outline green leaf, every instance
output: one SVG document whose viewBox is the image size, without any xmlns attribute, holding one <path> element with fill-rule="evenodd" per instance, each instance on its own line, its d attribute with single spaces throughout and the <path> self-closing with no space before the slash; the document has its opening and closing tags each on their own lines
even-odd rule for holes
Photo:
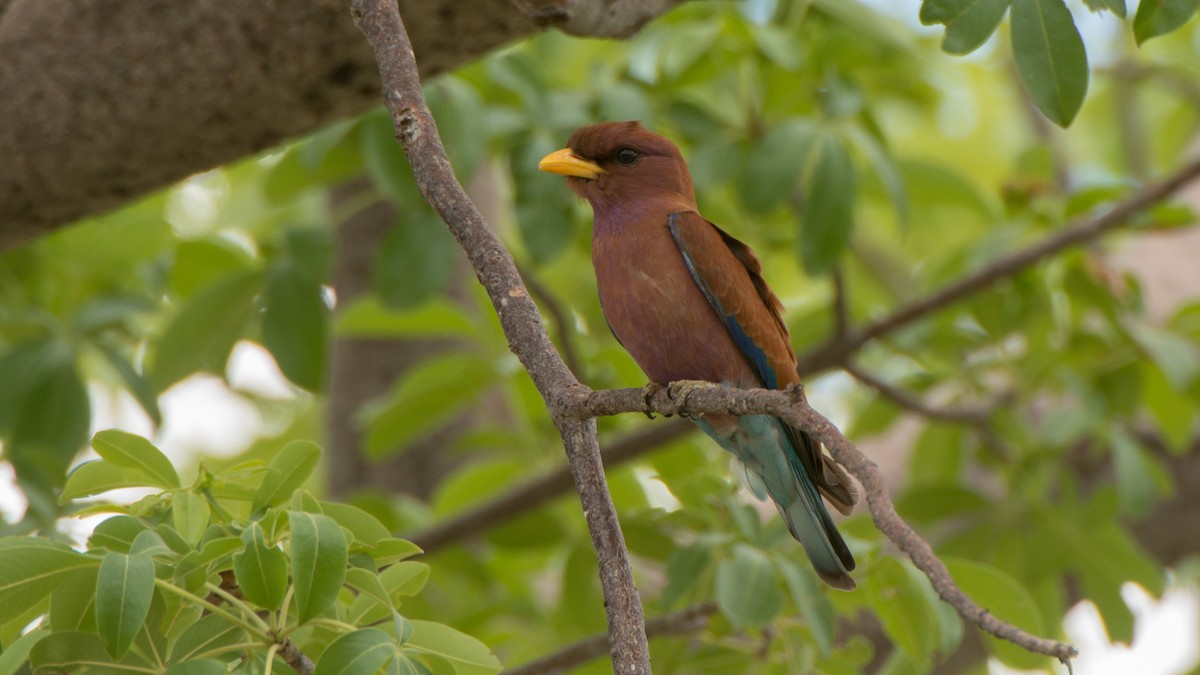
<svg viewBox="0 0 1200 675">
<path fill-rule="evenodd" d="M 1107 10 L 1122 19 L 1126 18 L 1126 0 L 1084 0 L 1085 5 L 1093 12 L 1098 12 Z"/>
<path fill-rule="evenodd" d="M 1180 27 L 1196 14 L 1197 9 L 1200 5 L 1200 0 L 1140 0 L 1134 20 L 1134 34 L 1139 45 L 1149 39 L 1169 33 Z"/>
<path fill-rule="evenodd" d="M 392 533 L 376 518 L 368 512 L 352 505 L 336 502 L 321 502 L 320 507 L 322 512 L 335 520 L 343 527 L 351 531 L 356 541 L 364 545 L 372 547 L 381 541 L 392 537 Z"/>
<path fill-rule="evenodd" d="M 21 670 L 34 646 L 41 640 L 49 635 L 50 631 L 43 628 L 38 628 L 23 635 L 0 652 L 0 675 L 15 675 Z"/>
<path fill-rule="evenodd" d="M 573 196 L 561 177 L 538 171 L 536 167 L 540 159 L 561 146 L 561 140 L 552 138 L 544 134 L 535 134 L 521 144 L 513 159 L 512 170 L 516 194 L 516 220 L 522 243 L 535 264 L 543 264 L 558 256 L 574 239 L 579 230 L 580 219 L 573 216 Z"/>
<path fill-rule="evenodd" d="M 235 342 L 244 334 L 247 325 L 254 314 L 254 301 L 260 289 L 262 276 L 256 271 L 235 273 L 214 283 L 198 293 L 183 305 L 159 338 L 150 370 L 152 380 L 160 391 L 200 369 L 221 374 Z"/>
<path fill-rule="evenodd" d="M 866 132 L 856 125 L 847 129 L 848 138 L 867 159 L 874 174 L 882 186 L 896 213 L 897 220 L 903 230 L 907 230 L 909 224 L 910 204 L 905 184 L 896 163 L 878 136 Z"/>
<path fill-rule="evenodd" d="M 1142 401 L 1154 418 L 1168 445 L 1176 454 L 1182 454 L 1190 450 L 1195 416 L 1195 406 L 1186 396 L 1181 396 L 1177 389 L 1160 368 L 1143 363 L 1141 371 L 1142 389 Z"/>
<path fill-rule="evenodd" d="M 415 544 L 407 540 L 395 538 L 389 538 L 377 542 L 368 553 L 376 563 L 380 567 L 404 560 L 423 551 Z"/>
<path fill-rule="evenodd" d="M 96 566 L 96 560 L 77 553 L 64 545 L 44 539 L 29 537 L 0 538 L 0 607 L 27 607 L 44 598 L 76 571 Z"/>
<path fill-rule="evenodd" d="M 157 556 L 172 556 L 176 554 L 166 543 L 161 535 L 155 530 L 151 530 L 147 529 L 138 534 L 130 547 L 130 555 L 144 555 L 152 557 Z"/>
<path fill-rule="evenodd" d="M 946 29 L 942 44 L 942 50 L 954 54 L 967 54 L 978 48 L 994 33 L 1012 0 L 923 0 L 919 16 L 922 24 L 929 25 L 937 23 L 945 25 Z"/>
<path fill-rule="evenodd" d="M 226 664 L 220 660 L 214 659 L 202 659 L 177 663 L 173 664 L 164 671 L 163 675 L 226 675 L 228 671 Z"/>
<path fill-rule="evenodd" d="M 1116 486 L 1120 509 L 1123 515 L 1138 519 L 1145 517 L 1149 512 L 1154 500 L 1155 485 L 1149 460 L 1142 449 L 1129 435 L 1119 428 L 1114 428 L 1110 434 L 1110 438 L 1116 481 Z"/>
<path fill-rule="evenodd" d="M 479 329 L 474 320 L 459 306 L 452 301 L 444 298 L 432 298 L 418 306 L 405 310 L 397 310 L 384 306 L 374 296 L 352 300 L 348 305 L 339 307 L 337 330 L 338 336 L 375 338 L 386 337 L 446 337 L 473 340 L 478 338 Z"/>
<path fill-rule="evenodd" d="M 1052 121 L 1063 127 L 1068 126 L 1080 108 L 1087 90 L 1089 74 L 1085 48 L 1070 12 L 1061 0 L 1013 0 L 1011 20 L 1012 47 L 1018 72 L 1037 107 Z"/>
<path fill-rule="evenodd" d="M 923 591 L 905 569 L 902 563 L 892 557 L 883 557 L 866 580 L 867 600 L 882 624 L 889 638 L 915 662 L 922 667 L 929 663 L 934 647 L 937 643 L 937 618 Z"/>
<path fill-rule="evenodd" d="M 283 203 L 295 199 L 305 191 L 314 188 L 324 189 L 328 186 L 340 183 L 361 174 L 364 160 L 358 142 L 339 142 L 337 136 L 351 129 L 326 127 L 301 145 L 292 147 L 278 164 L 272 168 L 264 183 L 264 193 L 271 203 Z"/>
<path fill-rule="evenodd" d="M 329 318 L 330 312 L 323 299 L 321 284 L 311 277 L 311 272 L 302 269 L 297 262 L 287 259 L 272 265 L 267 275 L 262 331 L 263 345 L 271 352 L 283 373 L 293 382 L 311 391 L 321 391 L 324 387 L 330 336 Z"/>
<path fill-rule="evenodd" d="M 700 543 L 696 543 L 689 546 L 678 548 L 671 554 L 667 564 L 667 583 L 662 592 L 660 602 L 664 608 L 669 608 L 676 604 L 687 592 L 693 588 L 700 577 L 708 568 L 712 561 L 711 546 Z"/>
<path fill-rule="evenodd" d="M 750 212 L 759 214 L 766 213 L 777 207 L 792 191 L 810 159 L 809 154 L 820 137 L 812 123 L 805 120 L 791 120 L 767 132 L 752 149 L 739 178 L 738 193 L 743 203 Z"/>
<path fill-rule="evenodd" d="M 412 561 L 403 561 L 386 568 L 380 575 L 380 579 L 388 591 L 390 597 L 414 596 L 422 590 L 428 580 L 431 569 L 427 563 Z"/>
<path fill-rule="evenodd" d="M 167 489 L 180 487 L 179 477 L 169 459 L 148 440 L 140 436 L 116 429 L 97 432 L 91 442 L 93 449 L 104 459 L 116 466 L 139 470 L 158 481 L 151 486 Z"/>
<path fill-rule="evenodd" d="M 288 575 L 287 557 L 279 548 L 267 544 L 263 530 L 257 523 L 252 522 L 243 532 L 241 538 L 245 545 L 245 550 L 233 556 L 233 570 L 239 586 L 248 600 L 265 609 L 274 610 L 280 607 L 287 589 Z"/>
<path fill-rule="evenodd" d="M 486 382 L 494 376 L 491 365 L 477 353 L 452 352 L 426 359 L 405 373 L 397 382 L 390 397 L 382 403 L 374 404 L 364 413 L 370 422 L 365 447 L 369 456 L 380 457 L 389 451 L 401 448 L 449 424 L 484 391 Z"/>
<path fill-rule="evenodd" d="M 140 470 L 117 466 L 105 460 L 93 460 L 76 465 L 68 475 L 66 483 L 60 496 L 60 503 L 65 503 L 70 500 L 102 493 L 110 490 L 131 487 L 161 487 L 158 479 Z"/>
<path fill-rule="evenodd" d="M 46 339 L 22 343 L 0 359 L 0 423 L 0 436 L 5 436 L 5 456 L 13 465 L 20 479 L 42 486 L 56 486 L 61 484 L 67 465 L 85 443 L 90 419 L 90 403 L 83 381 L 76 369 L 76 354 L 70 343 L 57 339 Z"/>
<path fill-rule="evenodd" d="M 486 126 L 479 123 L 478 112 L 485 105 L 475 87 L 454 76 L 444 76 L 430 82 L 424 87 L 427 102 L 441 136 L 445 141 L 447 153 L 459 181 L 467 185 L 486 154 L 489 142 Z"/>
<path fill-rule="evenodd" d="M 783 556 L 775 556 L 775 563 L 795 603 L 806 623 L 822 655 L 828 654 L 833 650 L 837 616 L 833 607 L 822 591 L 822 585 L 810 569 L 800 569 L 803 564 Z"/>
<path fill-rule="evenodd" d="M 412 208 L 405 214 L 405 218 L 386 236 L 374 262 L 373 273 L 374 287 L 379 298 L 389 307 L 400 309 L 411 308 L 442 293 L 453 278 L 456 270 L 462 269 L 462 255 L 455 240 L 442 222 L 426 208 Z"/>
<path fill-rule="evenodd" d="M 105 520 L 95 527 L 89 541 L 89 549 L 103 548 L 117 552 L 128 553 L 137 537 L 150 528 L 136 518 L 126 515 L 118 515 Z"/>
<path fill-rule="evenodd" d="M 347 570 L 346 584 L 360 592 L 360 596 L 355 600 L 364 599 L 374 603 L 374 608 L 386 611 L 393 609 L 394 604 L 389 596 L 388 590 L 384 586 L 377 572 L 370 570 L 356 567 L 352 567 Z M 363 608 L 367 608 L 370 602 L 363 603 Z M 354 617 L 356 613 L 352 608 L 350 615 Z"/>
<path fill-rule="evenodd" d="M 1043 635 L 1045 631 L 1044 622 L 1037 605 L 1028 591 L 1012 578 L 998 569 L 978 562 L 962 559 L 943 557 L 943 561 L 961 590 L 991 614 L 1034 635 Z M 984 639 L 989 651 L 1010 667 L 1020 669 L 1034 669 L 1044 666 L 1046 660 L 1044 656 L 1031 653 L 1009 642 L 985 634 Z"/>
<path fill-rule="evenodd" d="M 328 516 L 297 511 L 288 511 L 291 533 L 291 565 L 299 622 L 304 623 L 322 613 L 332 605 L 345 578 L 348 559 L 348 544 L 339 525 Z"/>
<path fill-rule="evenodd" d="M 49 626 L 56 633 L 79 630 L 95 632 L 96 627 L 94 606 L 98 568 L 92 568 L 70 575 L 53 590 L 50 600 Z"/>
<path fill-rule="evenodd" d="M 378 628 L 365 628 L 341 636 L 332 642 L 321 655 L 315 670 L 315 675 L 374 675 L 390 660 L 396 656 L 397 646 L 391 636 Z"/>
<path fill-rule="evenodd" d="M 1200 348 L 1190 340 L 1173 332 L 1144 323 L 1129 323 L 1127 328 L 1130 335 L 1157 366 L 1175 389 L 1180 392 L 1187 391 L 1200 373 Z"/>
<path fill-rule="evenodd" d="M 297 440 L 290 443 L 280 450 L 272 459 L 252 503 L 251 512 L 256 514 L 267 507 L 282 504 L 292 497 L 293 493 L 303 485 L 317 465 L 321 452 L 320 447 L 310 441 Z"/>
<path fill-rule="evenodd" d="M 210 516 L 210 508 L 206 498 L 191 491 L 182 491 L 175 494 L 172 500 L 172 514 L 174 526 L 181 536 L 190 544 L 194 546 L 198 544 L 202 536 L 208 528 Z"/>
<path fill-rule="evenodd" d="M 840 138 L 828 133 L 820 136 L 813 145 L 801 181 L 801 191 L 803 200 L 802 227 L 798 240 L 799 256 L 806 272 L 811 276 L 825 273 L 837 265 L 850 239 L 853 224 L 852 220 L 857 188 L 856 172 L 846 147 Z"/>
<path fill-rule="evenodd" d="M 212 237 L 205 239 L 181 241 L 176 248 L 169 283 L 171 291 L 178 296 L 186 298 L 225 277 L 248 270 L 254 261 L 249 254 L 231 241 L 220 237 Z"/>
<path fill-rule="evenodd" d="M 146 662 L 134 652 L 125 653 L 120 659 L 109 655 L 100 636 L 94 633 L 69 631 L 60 633 L 55 632 L 39 641 L 30 652 L 30 665 L 35 673 L 52 673 L 85 672 L 89 675 L 128 675 L 136 669 L 146 672 L 154 672 Z"/>
<path fill-rule="evenodd" d="M 149 613 L 154 591 L 155 569 L 153 560 L 147 555 L 132 555 L 110 552 L 102 561 L 97 579 L 96 602 L 96 614 L 97 626 L 109 654 L 116 659 L 125 655 Z"/>
<path fill-rule="evenodd" d="M 721 610 L 735 627 L 745 627 L 765 624 L 777 615 L 782 605 L 782 597 L 778 588 L 776 572 L 768 556 L 759 550 L 744 544 L 738 544 L 733 547 L 732 556 L 718 563 L 716 578 L 716 601 Z"/>
<path fill-rule="evenodd" d="M 155 427 L 162 424 L 161 413 L 158 405 L 157 396 L 153 384 L 143 373 L 138 371 L 127 359 L 115 350 L 104 344 L 97 342 L 93 344 L 103 355 L 119 376 L 125 383 L 127 388 L 150 418 Z"/>
<path fill-rule="evenodd" d="M 183 632 L 171 648 L 170 662 L 182 662 L 191 660 L 200 655 L 227 646 L 237 644 L 244 639 L 244 629 L 217 615 L 210 614 L 202 617 Z"/>
<path fill-rule="evenodd" d="M 412 620 L 413 634 L 404 647 L 442 658 L 453 665 L 458 675 L 488 675 L 499 672 L 501 667 L 500 663 L 487 646 L 477 639 L 442 624 L 426 621 Z"/>
</svg>

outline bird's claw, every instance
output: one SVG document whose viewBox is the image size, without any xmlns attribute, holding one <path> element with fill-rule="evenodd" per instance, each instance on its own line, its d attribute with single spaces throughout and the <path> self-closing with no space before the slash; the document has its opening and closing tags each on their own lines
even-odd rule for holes
<svg viewBox="0 0 1200 675">
<path fill-rule="evenodd" d="M 710 382 L 691 380 L 683 380 L 671 383 L 668 387 L 668 398 L 673 402 L 677 403 L 678 414 L 682 417 L 688 419 L 699 419 L 705 415 L 701 412 L 691 412 L 686 409 L 688 397 L 698 389 L 717 386 Z"/>
<path fill-rule="evenodd" d="M 643 388 L 643 412 L 647 418 L 652 420 L 656 417 L 654 413 L 651 400 L 664 386 L 655 382 L 649 382 Z M 672 416 L 667 413 L 666 417 Z"/>
</svg>

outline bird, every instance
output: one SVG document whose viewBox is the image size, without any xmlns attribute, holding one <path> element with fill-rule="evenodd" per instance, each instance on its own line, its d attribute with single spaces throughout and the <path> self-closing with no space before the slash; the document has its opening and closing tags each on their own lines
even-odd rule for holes
<svg viewBox="0 0 1200 675">
<path fill-rule="evenodd" d="M 763 278 L 761 264 L 752 249 L 700 215 L 690 173 L 677 145 L 636 121 L 595 123 L 576 130 L 565 147 L 541 159 L 538 169 L 564 176 L 571 191 L 591 204 L 593 212 L 591 251 L 601 308 L 611 332 L 653 383 L 664 384 L 685 380 L 702 380 L 730 387 L 781 389 L 800 382 L 781 303 Z M 799 541 L 820 578 L 834 589 L 853 590 L 855 561 L 821 498 L 848 515 L 859 497 L 847 475 L 809 434 L 769 415 L 708 414 L 691 420 L 744 465 L 748 485 L 761 500 L 770 497 L 794 537 Z"/>
</svg>

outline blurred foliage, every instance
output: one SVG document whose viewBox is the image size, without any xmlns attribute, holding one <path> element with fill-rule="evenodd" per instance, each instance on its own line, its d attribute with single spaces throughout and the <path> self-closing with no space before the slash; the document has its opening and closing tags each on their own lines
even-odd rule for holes
<svg viewBox="0 0 1200 675">
<path fill-rule="evenodd" d="M 483 643 L 442 624 L 403 617 L 398 608 L 422 590 L 431 572 L 428 564 L 407 559 L 421 552 L 413 543 L 393 537 L 386 527 L 367 512 L 346 504 L 322 502 L 301 488 L 317 464 L 320 449 L 305 440 L 286 445 L 269 463 L 252 460 L 215 473 L 202 466 L 193 485 L 184 486 L 169 459 L 144 438 L 110 429 L 95 435 L 91 445 L 101 458 L 78 465 L 69 476 L 61 498 L 66 500 L 134 486 L 160 490 L 127 507 L 91 506 L 89 512 L 117 512 L 96 526 L 82 553 L 45 538 L 23 536 L 0 539 L 0 602 L 6 609 L 2 631 L 7 648 L 0 656 L 5 672 L 14 672 L 25 658 L 32 672 L 154 672 L 198 674 L 290 672 L 284 641 L 316 663 L 316 673 L 370 674 L 380 671 L 418 675 L 499 672 L 499 663 Z M 21 630 L 36 615 L 44 615 L 40 626 L 22 635 Z"/>
<path fill-rule="evenodd" d="M 851 322 L 865 322 L 1123 199 L 1145 179 L 1176 168 L 1200 118 L 1195 2 L 1142 2 L 1127 23 L 1121 2 L 1088 2 L 1087 58 L 1076 31 L 1087 10 L 1031 0 L 991 2 L 925 1 L 919 16 L 938 30 L 851 1 L 687 3 L 625 43 L 581 41 L 550 32 L 430 82 L 425 89 L 461 181 L 490 183 L 501 197 L 495 227 L 519 260 L 564 306 L 584 377 L 592 387 L 638 386 L 645 379 L 608 333 L 596 301 L 588 254 L 590 211 L 535 163 L 585 122 L 636 118 L 678 142 L 690 164 L 703 214 L 758 250 L 800 352 L 828 337 L 833 326 L 831 270 L 841 270 Z M 110 458 L 66 472 L 87 440 L 96 395 L 125 391 L 158 426 L 160 394 L 198 371 L 224 376 L 233 345 L 250 340 L 267 348 L 295 389 L 283 402 L 241 391 L 271 423 L 243 458 L 207 461 L 201 478 L 281 455 L 293 439 L 319 439 L 331 340 L 346 337 L 443 339 L 450 346 L 360 412 L 368 454 L 379 458 L 454 421 L 489 391 L 504 399 L 505 414 L 458 437 L 443 451 L 470 458 L 440 484 L 430 504 L 395 495 L 362 494 L 351 503 L 391 533 L 414 532 L 469 508 L 562 461 L 558 438 L 536 392 L 507 349 L 487 299 L 471 285 L 454 300 L 445 292 L 465 270 L 454 240 L 420 200 L 386 114 L 379 109 L 262 156 L 226 167 L 0 256 L 0 439 L 29 509 L 3 532 L 62 538 L 70 498 L 129 483 L 169 490 L 112 521 L 178 533 L 171 555 L 187 556 L 211 529 L 176 509 L 211 504 L 201 490 L 144 481 L 148 472 Z M 932 543 L 963 587 L 993 613 L 1034 631 L 1057 636 L 1065 610 L 1080 596 L 1095 601 L 1112 640 L 1130 640 L 1134 618 L 1118 592 L 1128 580 L 1161 594 L 1169 574 L 1133 537 L 1129 528 L 1180 487 L 1145 435 L 1159 436 L 1176 456 L 1193 447 L 1200 396 L 1200 303 L 1194 299 L 1161 322 L 1148 316 L 1137 278 L 1114 268 L 1099 245 L 1058 255 L 867 346 L 856 360 L 891 383 L 946 405 L 979 405 L 1003 398 L 983 427 L 916 419 L 916 434 L 898 436 L 907 471 L 896 496 L 899 509 Z M 858 673 L 874 660 L 879 673 L 925 672 L 957 647 L 967 629 L 908 562 L 895 556 L 862 510 L 841 525 L 859 562 L 857 593 L 823 589 L 780 521 L 749 501 L 726 454 L 707 441 L 688 436 L 609 472 L 648 615 L 714 599 L 721 611 L 700 635 L 653 640 L 655 672 Z M 592 548 L 575 501 L 566 497 L 428 558 L 433 570 L 421 595 L 404 600 L 405 621 L 439 621 L 482 640 L 512 665 L 605 628 Z M 373 292 L 343 303 L 331 287 L 333 226 L 377 197 L 392 201 L 402 217 L 373 260 Z M 859 440 L 898 430 L 904 411 L 871 390 L 834 375 L 809 382 L 813 398 Z M 40 590 L 5 606 L 2 646 L 18 651 L 20 630 L 54 603 Z M 242 549 L 279 543 L 282 529 L 259 536 L 246 511 L 221 522 Z M 1191 213 L 1166 204 L 1137 219 L 1137 234 L 1191 224 Z M 876 616 L 893 650 L 882 652 L 847 628 L 863 610 Z M 365 175 L 374 187 L 370 198 L 330 207 L 329 188 Z M 84 589 L 101 558 L 45 543 L 47 560 L 88 561 L 75 584 Z M 1048 668 L 1048 661 L 988 640 L 988 654 L 1018 668 Z M 627 416 L 599 421 L 606 443 L 649 422 Z M 86 638 L 99 650 L 138 641 L 148 630 Z M 341 646 L 366 653 L 385 638 L 371 632 Z M 298 512 L 352 508 L 313 500 L 299 494 Z M 1018 78 L 1036 106 L 1069 132 L 1040 124 Z M 253 602 L 275 607 L 277 587 L 262 587 Z M 1011 35 L 1013 54 L 991 38 L 998 26 Z M 1066 63 L 1055 79 L 1030 79 Z M 602 660 L 578 672 L 608 672 Z"/>
</svg>

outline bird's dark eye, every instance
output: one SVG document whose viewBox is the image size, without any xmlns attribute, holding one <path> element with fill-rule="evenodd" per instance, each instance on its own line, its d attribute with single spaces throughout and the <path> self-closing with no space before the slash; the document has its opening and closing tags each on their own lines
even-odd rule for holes
<svg viewBox="0 0 1200 675">
<path fill-rule="evenodd" d="M 641 155 L 636 150 L 626 147 L 617 151 L 616 156 L 617 161 L 622 165 L 627 166 L 631 166 L 637 162 Z"/>
</svg>

